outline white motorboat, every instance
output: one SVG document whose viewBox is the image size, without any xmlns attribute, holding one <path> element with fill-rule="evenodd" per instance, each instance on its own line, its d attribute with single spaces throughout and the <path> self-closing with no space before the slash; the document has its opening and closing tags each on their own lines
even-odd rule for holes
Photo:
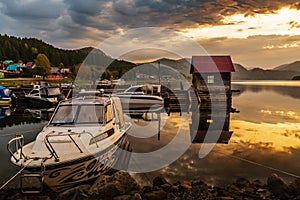
<svg viewBox="0 0 300 200">
<path fill-rule="evenodd" d="M 159 95 L 161 95 L 161 89 L 160 85 L 136 85 L 130 87 L 123 92 L 112 94 L 115 96 L 119 97 L 122 103 L 122 105 L 124 112 L 134 113 L 139 112 L 143 113 L 144 112 L 153 112 L 160 111 L 163 107 L 163 98 Z"/>
<path fill-rule="evenodd" d="M 9 141 L 8 146 L 8 151 L 12 154 L 11 161 L 15 165 L 26 168 L 29 172 L 39 174 L 43 177 L 44 183 L 55 191 L 61 191 L 96 178 L 109 170 L 116 164 L 123 149 L 128 150 L 129 146 L 126 132 L 131 127 L 131 123 L 124 121 L 124 116 L 122 110 L 120 99 L 116 97 L 92 96 L 84 96 L 60 102 L 54 112 L 49 122 L 37 136 L 35 140 L 29 144 L 23 145 L 23 136 L 21 135 Z M 18 147 L 16 151 L 13 150 L 16 142 Z"/>
</svg>

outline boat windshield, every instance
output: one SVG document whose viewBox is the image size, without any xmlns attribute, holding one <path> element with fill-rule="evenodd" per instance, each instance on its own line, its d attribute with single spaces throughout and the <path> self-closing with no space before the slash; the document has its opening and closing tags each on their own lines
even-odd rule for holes
<svg viewBox="0 0 300 200">
<path fill-rule="evenodd" d="M 57 86 L 57 88 L 47 88 L 48 92 L 48 95 L 55 95 L 60 94 L 60 90 Z"/>
<path fill-rule="evenodd" d="M 103 123 L 103 106 L 101 105 L 62 105 L 64 106 L 60 106 L 54 115 L 50 124 L 55 125 L 60 124 L 58 125 L 69 124 L 82 124 L 89 123 L 87 124 L 94 123 Z"/>
</svg>

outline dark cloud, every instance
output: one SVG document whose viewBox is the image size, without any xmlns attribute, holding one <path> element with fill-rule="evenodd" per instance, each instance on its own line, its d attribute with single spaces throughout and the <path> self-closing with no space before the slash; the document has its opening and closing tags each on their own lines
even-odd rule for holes
<svg viewBox="0 0 300 200">
<path fill-rule="evenodd" d="M 250 0 L 246 1 L 242 0 L 89 0 L 85 1 L 79 0 L 47 0 L 49 1 L 35 0 L 26 1 L 18 0 L 5 0 L 0 2 L 1 34 L 5 34 L 30 37 L 36 37 L 61 48 L 74 48 L 94 45 L 95 46 L 106 38 L 121 31 L 133 28 L 148 27 L 162 27 L 180 31 L 185 28 L 197 27 L 200 25 L 212 25 L 223 24 L 222 19 L 226 16 L 238 13 L 246 15 L 255 15 L 259 13 L 271 13 L 284 6 L 288 6 L 300 9 L 300 4 L 298 0 L 269 0 L 265 1 L 257 0 Z M 239 51 L 241 40 L 225 40 L 229 44 L 225 44 L 221 42 L 203 41 L 213 53 L 218 52 L 240 53 L 247 50 L 246 56 L 256 51 L 260 45 L 271 39 L 263 36 L 263 39 L 255 39 L 243 40 L 245 46 L 250 46 Z M 299 22 L 290 22 L 290 28 L 299 28 Z M 253 43 L 247 41 L 260 42 L 255 49 Z M 246 28 L 238 31 L 246 31 Z M 258 27 L 250 27 L 250 29 Z M 292 51 L 292 55 L 296 54 Z"/>
<path fill-rule="evenodd" d="M 11 0 L 7 0 L 3 2 L 2 1 L 2 6 L 1 11 L 10 17 L 19 20 L 23 21 L 24 20 L 29 20 L 38 21 L 42 19 L 51 19 L 56 18 L 60 16 L 63 10 L 63 5 L 61 2 L 55 1 L 31 1 L 27 2 L 25 1 Z"/>
</svg>

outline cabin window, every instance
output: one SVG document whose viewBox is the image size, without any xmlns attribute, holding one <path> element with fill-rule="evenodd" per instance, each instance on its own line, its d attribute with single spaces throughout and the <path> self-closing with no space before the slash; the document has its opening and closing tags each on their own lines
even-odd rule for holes
<svg viewBox="0 0 300 200">
<path fill-rule="evenodd" d="M 33 90 L 29 93 L 32 94 L 39 94 L 39 90 Z"/>
<path fill-rule="evenodd" d="M 113 117 L 112 112 L 112 105 L 110 104 L 109 103 L 106 107 L 105 113 L 106 119 L 106 123 L 107 123 L 111 121 Z"/>
<path fill-rule="evenodd" d="M 55 95 L 60 94 L 60 90 L 57 86 L 57 88 L 48 88 L 48 95 Z"/>
<path fill-rule="evenodd" d="M 67 124 L 74 123 L 75 119 L 75 115 L 78 108 L 78 106 L 60 106 L 56 112 L 51 122 L 51 124 Z"/>
<path fill-rule="evenodd" d="M 207 76 L 207 81 L 210 85 L 210 83 L 214 83 L 215 82 L 214 78 L 215 79 L 214 75 L 211 75 Z"/>
<path fill-rule="evenodd" d="M 84 123 L 103 123 L 103 106 L 99 105 L 81 105 L 80 108 L 76 122 L 77 124 Z"/>
</svg>

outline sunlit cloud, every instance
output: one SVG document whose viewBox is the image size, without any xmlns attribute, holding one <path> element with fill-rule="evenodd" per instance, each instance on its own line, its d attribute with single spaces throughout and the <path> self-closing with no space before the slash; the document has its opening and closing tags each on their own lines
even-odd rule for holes
<svg viewBox="0 0 300 200">
<path fill-rule="evenodd" d="M 272 13 L 264 14 L 247 15 L 241 14 L 236 14 L 229 16 L 223 16 L 223 19 L 221 21 L 222 25 L 212 25 L 208 26 L 202 25 L 197 28 L 185 29 L 182 30 L 187 36 L 197 38 L 197 37 L 204 38 L 220 37 L 237 38 L 245 38 L 256 35 L 299 35 L 300 31 L 299 24 L 296 22 L 300 21 L 300 10 L 294 9 L 295 8 L 284 7 L 277 11 Z M 289 45 L 285 47 L 292 46 L 294 45 Z"/>
<path fill-rule="evenodd" d="M 263 49 L 283 49 L 292 48 L 296 48 L 300 46 L 300 41 L 295 41 L 293 42 L 280 45 L 272 44 L 268 44 L 264 46 L 263 45 Z"/>
<path fill-rule="evenodd" d="M 296 120 L 300 119 L 299 113 L 297 113 L 293 111 L 289 111 L 275 110 L 271 111 L 273 110 L 264 109 L 263 108 L 260 112 L 267 115 L 279 116 L 283 117 L 287 117 L 292 119 L 296 119 Z"/>
</svg>

